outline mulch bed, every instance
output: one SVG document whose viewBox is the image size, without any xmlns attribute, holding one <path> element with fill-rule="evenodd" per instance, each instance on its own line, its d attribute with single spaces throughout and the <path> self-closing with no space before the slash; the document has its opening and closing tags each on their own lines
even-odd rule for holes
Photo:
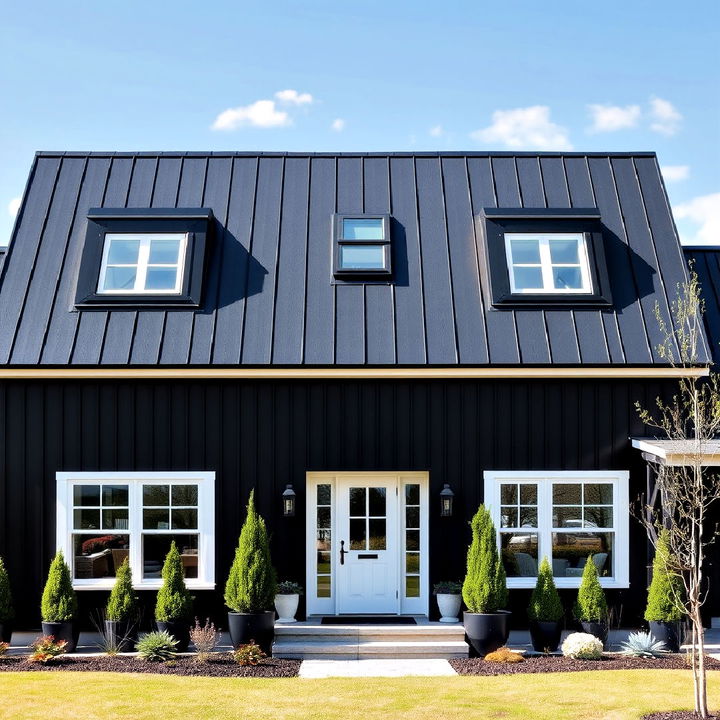
<svg viewBox="0 0 720 720">
<path fill-rule="evenodd" d="M 0 659 L 0 672 L 37 671 L 42 672 L 65 671 L 115 672 L 122 673 L 148 673 L 166 675 L 219 677 L 241 677 L 264 678 L 297 677 L 301 660 L 266 658 L 257 666 L 239 666 L 229 654 L 220 653 L 213 656 L 204 663 L 198 663 L 194 656 L 181 656 L 168 663 L 148 662 L 135 657 L 121 656 L 74 657 L 70 655 L 59 657 L 47 663 L 29 663 L 25 657 L 6 657 Z"/>
<path fill-rule="evenodd" d="M 541 673 L 641 669 L 688 669 L 685 655 L 679 654 L 663 658 L 648 659 L 606 654 L 598 661 L 578 660 L 561 656 L 527 656 L 524 662 L 514 663 L 496 663 L 474 658 L 450 659 L 450 663 L 459 675 L 476 675 L 491 676 L 526 673 Z M 707 670 L 720 670 L 720 661 L 712 658 L 706 658 Z"/>
</svg>

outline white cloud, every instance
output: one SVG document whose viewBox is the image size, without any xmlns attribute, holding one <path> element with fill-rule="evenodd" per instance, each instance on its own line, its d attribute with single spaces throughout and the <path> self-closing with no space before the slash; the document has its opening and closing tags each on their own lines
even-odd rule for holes
<svg viewBox="0 0 720 720">
<path fill-rule="evenodd" d="M 298 93 L 298 91 L 291 89 L 286 89 L 275 93 L 275 97 L 281 102 L 293 105 L 308 105 L 313 102 L 313 98 L 311 94 L 307 93 Z"/>
<path fill-rule="evenodd" d="M 674 208 L 674 214 L 677 220 L 685 220 L 698 227 L 694 235 L 681 233 L 681 239 L 684 244 L 711 244 L 716 246 L 720 245 L 720 192 L 697 197 Z"/>
<path fill-rule="evenodd" d="M 429 135 L 433 137 L 440 137 L 444 134 L 444 130 L 442 126 L 443 125 L 438 125 L 431 127 L 429 131 Z"/>
<path fill-rule="evenodd" d="M 641 113 L 641 108 L 637 105 L 630 105 L 623 107 L 610 105 L 596 104 L 591 104 L 587 106 L 593 122 L 592 126 L 588 129 L 590 133 L 612 132 L 623 129 L 635 127 L 640 119 Z"/>
<path fill-rule="evenodd" d="M 492 116 L 493 123 L 488 127 L 476 130 L 469 135 L 478 142 L 488 143 L 499 142 L 511 148 L 517 149 L 560 150 L 572 150 L 572 145 L 568 137 L 566 129 L 550 121 L 550 109 L 546 106 L 530 106 L 530 107 L 507 110 L 496 110 Z"/>
<path fill-rule="evenodd" d="M 650 127 L 652 131 L 669 136 L 674 135 L 678 130 L 683 117 L 679 111 L 668 101 L 654 96 L 650 101 L 650 116 L 652 120 Z"/>
<path fill-rule="evenodd" d="M 260 128 L 281 127 L 291 125 L 292 122 L 287 112 L 278 110 L 274 101 L 270 100 L 259 100 L 247 106 L 227 109 L 219 114 L 210 128 L 214 130 L 233 130 L 243 127 L 256 127 Z"/>
<path fill-rule="evenodd" d="M 661 171 L 664 178 L 667 182 L 675 182 L 684 180 L 689 177 L 689 166 L 685 165 L 677 165 L 675 166 L 665 166 L 661 167 Z"/>
<path fill-rule="evenodd" d="M 17 214 L 21 204 L 21 197 L 18 196 L 11 199 L 8 204 L 7 209 L 9 214 L 13 219 Z"/>
<path fill-rule="evenodd" d="M 338 118 L 333 121 L 331 125 L 331 129 L 336 132 L 340 132 L 344 130 L 345 126 L 345 120 L 341 118 Z"/>
</svg>

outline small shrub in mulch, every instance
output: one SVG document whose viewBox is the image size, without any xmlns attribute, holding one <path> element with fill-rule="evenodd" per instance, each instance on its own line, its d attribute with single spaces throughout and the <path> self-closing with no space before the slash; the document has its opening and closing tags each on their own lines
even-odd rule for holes
<svg viewBox="0 0 720 720">
<path fill-rule="evenodd" d="M 686 658 L 681 654 L 660 658 L 641 658 L 610 654 L 604 654 L 600 660 L 582 660 L 558 656 L 525 656 L 525 662 L 512 664 L 486 662 L 482 659 L 461 658 L 448 661 L 460 675 L 499 675 L 525 673 L 543 673 L 611 670 L 646 669 L 688 669 Z M 720 671 L 720 661 L 708 657 L 706 661 L 707 670 Z"/>
<path fill-rule="evenodd" d="M 198 662 L 196 656 L 179 656 L 168 663 L 148 662 L 135 657 L 121 656 L 110 656 L 74 657 L 65 655 L 55 659 L 49 664 L 29 663 L 26 657 L 13 656 L 0 659 L 0 672 L 38 671 L 42 672 L 65 671 L 113 672 L 124 673 L 146 673 L 166 675 L 222 677 L 256 677 L 261 678 L 284 677 L 297 677 L 301 660 L 270 658 L 263 659 L 255 666 L 239 666 L 230 653 L 219 653 L 210 656 L 203 662 Z"/>
</svg>

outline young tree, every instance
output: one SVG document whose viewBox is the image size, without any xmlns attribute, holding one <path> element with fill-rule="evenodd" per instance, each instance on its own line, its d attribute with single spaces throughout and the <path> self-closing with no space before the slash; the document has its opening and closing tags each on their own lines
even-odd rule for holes
<svg viewBox="0 0 720 720">
<path fill-rule="evenodd" d="M 136 612 L 136 600 L 132 585 L 131 569 L 127 557 L 123 562 L 117 570 L 115 583 L 110 594 L 106 609 L 106 616 L 108 620 L 121 622 L 131 620 Z"/>
<path fill-rule="evenodd" d="M 647 505 L 640 517 L 653 544 L 657 545 L 658 538 L 664 529 L 669 553 L 668 570 L 681 578 L 684 592 L 675 596 L 676 605 L 689 619 L 692 629 L 692 666 L 696 714 L 704 719 L 708 716 L 703 624 L 701 610 L 707 598 L 707 584 L 704 575 L 704 560 L 707 546 L 715 540 L 715 533 L 707 533 L 709 510 L 720 498 L 720 484 L 716 475 L 704 465 L 703 458 L 710 442 L 715 442 L 720 428 L 720 387 L 717 374 L 702 377 L 689 373 L 680 380 L 677 393 L 668 401 L 658 398 L 652 411 L 637 405 L 641 419 L 665 438 L 677 442 L 686 458 L 684 465 L 669 465 L 658 462 L 654 463 L 660 498 L 660 509 Z M 671 307 L 673 322 L 668 325 L 656 304 L 656 316 L 665 340 L 658 348 L 660 355 L 673 367 L 690 369 L 700 364 L 699 351 L 703 343 L 703 320 L 704 304 L 697 275 L 691 265 L 688 281 L 678 286 L 677 297 Z"/>
<path fill-rule="evenodd" d="M 58 551 L 51 563 L 41 602 L 41 614 L 44 622 L 67 622 L 73 620 L 77 612 L 77 600 L 72 585 L 72 580 L 70 570 L 64 558 L 62 551 Z"/>
<path fill-rule="evenodd" d="M 186 587 L 181 557 L 175 541 L 172 541 L 169 551 L 166 556 L 162 570 L 162 576 L 163 582 L 158 592 L 155 613 L 156 620 L 161 622 L 188 621 L 192 620 L 192 597 Z"/>
</svg>

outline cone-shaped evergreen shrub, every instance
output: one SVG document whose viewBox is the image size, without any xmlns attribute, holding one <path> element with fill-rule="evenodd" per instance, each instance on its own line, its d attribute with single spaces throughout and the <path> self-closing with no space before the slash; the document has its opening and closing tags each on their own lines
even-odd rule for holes
<svg viewBox="0 0 720 720">
<path fill-rule="evenodd" d="M 164 562 L 162 573 L 163 584 L 158 592 L 155 613 L 155 619 L 160 622 L 183 621 L 181 620 L 191 621 L 193 616 L 192 599 L 185 584 L 184 575 L 180 554 L 174 541 L 173 541 Z"/>
<path fill-rule="evenodd" d="M 554 582 L 552 568 L 548 559 L 544 557 L 539 568 L 536 585 L 532 593 L 528 610 L 528 616 L 530 620 L 545 622 L 556 622 L 562 619 L 564 612 L 560 597 Z"/>
<path fill-rule="evenodd" d="M 10 585 L 8 574 L 2 557 L 0 557 L 0 623 L 5 623 L 11 621 L 14 617 L 14 610 Z"/>
<path fill-rule="evenodd" d="M 111 592 L 106 608 L 106 616 L 107 620 L 123 622 L 133 619 L 136 609 L 136 599 L 133 593 L 131 571 L 128 558 L 125 558 L 123 562 L 117 570 L 115 583 Z"/>
<path fill-rule="evenodd" d="M 246 518 L 241 531 L 233 562 L 226 585 L 224 598 L 226 604 L 232 611 L 240 613 L 255 613 L 272 610 L 277 586 L 276 576 L 271 560 L 267 530 L 264 519 L 257 513 L 254 502 L 254 491 L 251 491 L 249 499 Z"/>
<path fill-rule="evenodd" d="M 472 540 L 467 557 L 467 569 L 462 590 L 463 598 L 469 611 L 473 613 L 492 613 L 506 607 L 508 596 L 505 571 L 497 548 L 496 533 L 490 512 L 481 504 L 471 522 Z"/>
<path fill-rule="evenodd" d="M 607 617 L 607 605 L 605 595 L 599 581 L 595 564 L 592 560 L 592 556 L 588 556 L 583 573 L 574 610 L 576 618 L 581 621 L 592 622 L 604 622 Z"/>
<path fill-rule="evenodd" d="M 648 592 L 647 606 L 644 617 L 647 621 L 670 622 L 682 620 L 683 614 L 679 604 L 683 596 L 683 585 L 681 577 L 672 572 L 669 562 L 670 558 L 670 551 L 668 537 L 668 531 L 664 530 L 659 534 L 653 565 L 652 580 Z"/>
<path fill-rule="evenodd" d="M 73 589 L 70 569 L 65 561 L 62 551 L 58 551 L 50 566 L 41 602 L 41 613 L 43 622 L 65 622 L 72 621 L 77 611 L 77 599 Z"/>
</svg>

